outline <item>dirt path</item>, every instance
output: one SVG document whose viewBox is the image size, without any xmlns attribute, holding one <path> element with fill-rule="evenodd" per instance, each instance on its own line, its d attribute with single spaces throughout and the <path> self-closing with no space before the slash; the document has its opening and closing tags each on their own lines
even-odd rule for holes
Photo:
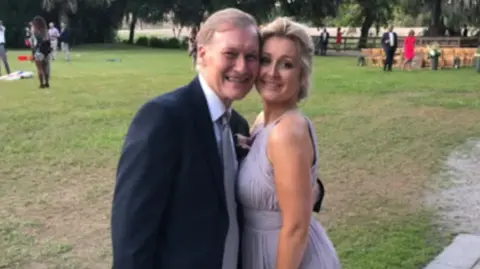
<svg viewBox="0 0 480 269">
<path fill-rule="evenodd" d="M 439 223 L 457 233 L 466 233 L 480 235 L 480 139 L 475 140 L 470 140 L 453 151 L 447 159 L 443 171 L 438 175 L 440 180 L 438 186 L 428 194 L 426 199 L 427 205 L 431 206 L 437 210 L 439 215 Z"/>
</svg>

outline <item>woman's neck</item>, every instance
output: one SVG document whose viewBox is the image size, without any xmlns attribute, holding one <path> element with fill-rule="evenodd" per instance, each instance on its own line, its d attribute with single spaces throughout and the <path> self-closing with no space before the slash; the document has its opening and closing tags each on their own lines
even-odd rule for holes
<svg viewBox="0 0 480 269">
<path fill-rule="evenodd" d="M 264 125 L 268 125 L 270 123 L 275 121 L 286 113 L 286 112 L 291 111 L 297 109 L 297 105 L 298 104 L 294 103 L 292 104 L 288 104 L 268 105 L 264 104 L 263 108 L 264 118 Z"/>
</svg>

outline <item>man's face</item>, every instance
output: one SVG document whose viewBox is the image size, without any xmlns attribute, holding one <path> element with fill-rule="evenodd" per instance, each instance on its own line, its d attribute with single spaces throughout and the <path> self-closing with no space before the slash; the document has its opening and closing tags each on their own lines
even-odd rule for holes
<svg viewBox="0 0 480 269">
<path fill-rule="evenodd" d="M 240 28 L 232 27 L 225 31 L 215 33 L 209 43 L 209 44 L 198 47 L 198 62 L 201 68 L 201 72 L 208 84 L 217 94 L 224 104 L 229 105 L 232 101 L 244 98 L 251 89 L 254 83 L 259 70 L 259 41 L 258 30 L 254 25 L 248 27 Z"/>
</svg>

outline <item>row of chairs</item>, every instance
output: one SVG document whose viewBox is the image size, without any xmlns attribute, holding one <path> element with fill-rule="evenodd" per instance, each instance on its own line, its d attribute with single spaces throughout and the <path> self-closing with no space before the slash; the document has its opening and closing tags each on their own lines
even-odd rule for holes
<svg viewBox="0 0 480 269">
<path fill-rule="evenodd" d="M 439 58 L 439 68 L 449 68 L 454 67 L 456 58 L 458 66 L 472 66 L 476 51 L 476 48 L 441 48 L 441 54 Z M 381 48 L 372 48 L 368 49 L 362 49 L 362 56 L 364 56 L 367 65 L 379 66 L 383 66 L 385 58 L 385 51 Z M 414 61 L 421 67 L 430 67 L 430 61 L 428 57 L 428 47 L 415 47 L 415 56 Z M 404 61 L 403 52 L 403 48 L 398 48 L 394 58 L 394 65 L 398 67 L 402 65 Z"/>
</svg>

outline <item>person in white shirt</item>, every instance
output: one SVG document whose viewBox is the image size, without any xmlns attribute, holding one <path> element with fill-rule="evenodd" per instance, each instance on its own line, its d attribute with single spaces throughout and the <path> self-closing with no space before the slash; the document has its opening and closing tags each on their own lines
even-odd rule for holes
<svg viewBox="0 0 480 269">
<path fill-rule="evenodd" d="M 34 33 L 34 28 L 32 22 L 29 22 L 29 28 L 31 36 L 30 42 L 32 47 L 32 48 L 36 46 L 36 39 L 33 33 Z"/>
<path fill-rule="evenodd" d="M 62 22 L 61 25 L 61 31 L 60 35 L 59 40 L 61 43 L 61 50 L 63 51 L 65 58 L 65 59 L 68 63 L 70 60 L 70 31 L 65 23 Z"/>
<path fill-rule="evenodd" d="M 7 54 L 5 46 L 6 40 L 5 33 L 6 29 L 3 24 L 3 21 L 0 20 L 0 59 L 3 63 L 5 66 L 5 67 L 7 74 L 10 74 L 10 69 L 7 58 Z M 0 70 L 0 76 L 1 74 L 1 68 Z"/>
<path fill-rule="evenodd" d="M 49 25 L 48 35 L 49 35 L 51 47 L 52 48 L 51 59 L 54 60 L 55 60 L 57 50 L 58 46 L 58 39 L 60 35 L 60 33 L 58 29 L 55 26 L 53 22 L 50 22 Z"/>
</svg>

